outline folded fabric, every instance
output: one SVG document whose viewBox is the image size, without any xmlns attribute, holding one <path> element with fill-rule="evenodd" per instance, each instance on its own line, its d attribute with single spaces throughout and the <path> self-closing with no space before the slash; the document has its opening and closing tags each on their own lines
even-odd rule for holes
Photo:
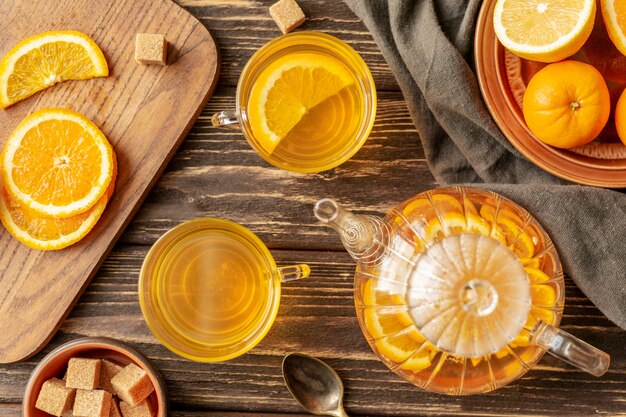
<svg viewBox="0 0 626 417">
<path fill-rule="evenodd" d="M 565 271 L 596 306 L 613 322 L 626 330 L 626 196 L 615 191 L 571 184 L 544 171 L 519 154 L 498 129 L 484 105 L 473 69 L 472 51 L 475 23 L 482 0 L 344 0 L 369 29 L 398 81 L 419 134 L 430 169 L 438 183 L 443 185 L 467 183 L 497 192 L 515 201 L 534 215 L 549 233 L 557 248 Z"/>
</svg>

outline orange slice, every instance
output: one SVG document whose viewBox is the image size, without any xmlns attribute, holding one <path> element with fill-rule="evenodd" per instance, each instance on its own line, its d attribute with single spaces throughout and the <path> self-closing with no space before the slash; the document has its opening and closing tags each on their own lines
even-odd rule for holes
<svg viewBox="0 0 626 417">
<path fill-rule="evenodd" d="M 349 69 L 338 60 L 327 55 L 308 52 L 288 54 L 278 58 L 268 65 L 260 74 L 255 81 L 250 94 L 248 113 L 251 128 L 254 135 L 263 149 L 271 154 L 278 145 L 294 128 L 302 118 L 316 106 L 329 98 L 338 94 L 344 88 L 354 84 L 355 80 Z"/>
<path fill-rule="evenodd" d="M 58 219 L 41 216 L 12 199 L 3 187 L 0 191 L 0 220 L 10 234 L 27 246 L 33 249 L 44 250 L 57 250 L 65 248 L 79 241 L 89 233 L 99 220 L 113 191 L 114 183 L 112 182 L 108 192 L 88 211 L 68 218 Z"/>
<path fill-rule="evenodd" d="M 67 80 L 82 80 L 97 77 L 105 77 L 109 74 L 107 63 L 102 52 L 96 43 L 85 34 L 74 31 L 51 31 L 32 36 L 18 43 L 12 50 L 8 52 L 0 62 L 0 108 L 5 108 L 59 82 Z"/>
<path fill-rule="evenodd" d="M 524 268 L 528 276 L 531 283 L 532 284 L 540 284 L 545 282 L 550 281 L 551 278 L 545 273 L 539 269 L 531 267 L 526 267 Z"/>
<path fill-rule="evenodd" d="M 369 308 L 364 311 L 365 324 L 368 331 L 373 338 L 379 338 L 394 334 L 402 331 L 414 323 L 407 312 L 400 311 L 396 312 L 386 312 L 380 311 L 374 308 Z"/>
<path fill-rule="evenodd" d="M 601 7 L 604 23 L 610 38 L 616 47 L 622 54 L 626 55 L 626 3 L 622 0 L 601 0 Z"/>
<path fill-rule="evenodd" d="M 375 343 L 375 347 L 380 354 L 394 362 L 401 363 L 406 360 L 417 351 L 424 342 L 417 341 L 409 335 L 404 333 L 402 334 L 393 335 L 377 340 Z"/>
<path fill-rule="evenodd" d="M 497 0 L 494 10 L 493 24 L 495 32 L 500 42 L 508 49 L 517 55 L 526 59 L 544 62 L 553 62 L 560 61 L 576 53 L 590 36 L 595 21 L 596 5 L 596 0 Z"/>
<path fill-rule="evenodd" d="M 414 373 L 418 373 L 425 369 L 429 368 L 432 364 L 432 360 L 437 353 L 437 349 L 433 345 L 426 341 L 415 353 L 401 364 L 400 368 L 406 371 L 409 371 Z"/>
<path fill-rule="evenodd" d="M 363 300 L 365 305 L 372 306 L 405 305 L 404 294 L 390 294 L 389 292 L 381 291 L 376 287 L 377 279 L 369 279 L 363 287 Z"/>
<path fill-rule="evenodd" d="M 113 177 L 114 167 L 113 151 L 105 136 L 94 123 L 79 113 L 64 109 L 43 109 L 33 113 L 25 118 L 8 139 L 2 155 L 2 179 L 9 195 L 18 203 L 43 216 L 62 218 L 70 217 L 86 211 L 97 203 L 105 193 Z"/>
</svg>

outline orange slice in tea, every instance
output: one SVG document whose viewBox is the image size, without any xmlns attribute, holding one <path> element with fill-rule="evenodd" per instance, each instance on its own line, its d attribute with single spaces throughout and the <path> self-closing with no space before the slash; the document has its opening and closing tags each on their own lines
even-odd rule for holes
<svg viewBox="0 0 626 417">
<path fill-rule="evenodd" d="M 98 202 L 105 193 L 114 175 L 115 164 L 113 151 L 105 136 L 94 123 L 81 114 L 67 109 L 43 109 L 35 112 L 25 118 L 8 139 L 2 155 L 2 179 L 8 193 L 16 202 L 43 216 L 62 218 L 70 217 L 88 210 Z"/>
<path fill-rule="evenodd" d="M 264 69 L 254 82 L 250 95 L 248 111 L 249 121 L 254 135 L 263 149 L 271 154 L 278 145 L 310 111 L 325 100 L 340 93 L 342 89 L 354 84 L 355 80 L 349 69 L 337 59 L 322 53 L 303 52 L 288 54 L 276 59 Z"/>
<path fill-rule="evenodd" d="M 530 267 L 524 267 L 525 270 L 528 275 L 531 284 L 540 284 L 546 282 L 550 280 L 550 277 L 545 273 L 539 269 Z"/>
<path fill-rule="evenodd" d="M 375 341 L 375 346 L 380 354 L 394 362 L 401 363 L 408 359 L 412 355 L 426 342 L 416 340 L 408 334 L 404 333 L 392 335 Z"/>
<path fill-rule="evenodd" d="M 379 338 L 394 334 L 402 331 L 413 324 L 413 322 L 408 313 L 403 311 L 386 312 L 378 310 L 374 308 L 369 308 L 364 311 L 365 324 L 368 331 L 373 338 Z"/>
<path fill-rule="evenodd" d="M 388 292 L 380 290 L 376 286 L 377 282 L 381 282 L 376 279 L 369 279 L 363 287 L 363 301 L 366 306 L 380 306 L 399 305 L 403 305 L 406 303 L 403 294 L 391 294 Z"/>
<path fill-rule="evenodd" d="M 0 108 L 5 108 L 59 82 L 67 80 L 82 80 L 97 77 L 105 77 L 109 74 L 107 63 L 102 52 L 96 43 L 85 34 L 74 31 L 51 31 L 32 36 L 22 41 L 9 51 L 0 62 Z"/>
</svg>

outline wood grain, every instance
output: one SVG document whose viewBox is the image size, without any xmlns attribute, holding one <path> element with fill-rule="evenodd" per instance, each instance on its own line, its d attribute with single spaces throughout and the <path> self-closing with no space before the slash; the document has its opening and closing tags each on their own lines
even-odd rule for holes
<svg viewBox="0 0 626 417">
<path fill-rule="evenodd" d="M 520 380 L 491 394 L 468 397 L 449 397 L 428 393 L 416 388 L 393 374 L 379 361 L 366 343 L 358 327 L 352 299 L 354 264 L 346 252 L 272 250 L 279 265 L 307 261 L 313 270 L 310 278 L 283 286 L 283 295 L 277 321 L 266 338 L 248 354 L 228 362 L 216 364 L 199 364 L 175 356 L 156 341 L 143 322 L 137 301 L 136 284 L 140 266 L 149 247 L 122 245 L 113 251 L 69 317 L 44 351 L 25 363 L 0 366 L 0 402 L 19 402 L 29 373 L 45 353 L 64 342 L 82 336 L 109 336 L 125 340 L 146 354 L 162 372 L 169 389 L 173 410 L 188 412 L 180 415 L 195 415 L 195 411 L 237 411 L 244 415 L 275 412 L 299 414 L 301 410 L 288 393 L 281 376 L 280 366 L 283 355 L 294 350 L 316 355 L 334 366 L 343 379 L 346 387 L 346 407 L 353 415 L 400 415 L 407 416 L 442 415 L 562 415 L 616 414 L 624 409 L 623 398 L 626 391 L 626 351 L 623 347 L 623 332 L 614 326 L 567 279 L 566 286 L 567 304 L 563 321 L 563 328 L 609 352 L 612 357 L 612 369 L 602 378 L 595 378 L 576 370 L 549 356 L 544 357 L 535 368 Z"/>
<path fill-rule="evenodd" d="M 275 1 L 269 0 L 175 0 L 205 24 L 216 38 L 222 49 L 222 59 L 223 65 L 220 85 L 235 86 L 241 71 L 251 55 L 264 44 L 281 34 L 279 29 L 268 13 L 268 7 Z M 363 24 L 341 0 L 326 0 L 308 1 L 299 1 L 300 6 L 307 17 L 307 21 L 298 30 L 320 30 L 340 38 L 356 49 L 366 62 L 372 73 L 378 90 L 398 90 L 398 84 L 370 34 Z"/>
<path fill-rule="evenodd" d="M 354 313 L 352 287 L 354 265 L 331 230 L 318 225 L 312 217 L 311 207 L 318 198 L 332 196 L 354 209 L 378 214 L 416 193 L 437 186 L 429 172 L 418 137 L 398 87 L 366 29 L 340 0 L 298 0 L 309 17 L 303 29 L 328 31 L 352 44 L 371 66 L 380 94 L 377 121 L 370 140 L 352 160 L 330 172 L 314 175 L 301 175 L 284 172 L 267 165 L 253 152 L 238 132 L 210 128 L 209 117 L 213 112 L 234 106 L 234 87 L 241 68 L 253 50 L 280 33 L 265 11 L 273 0 L 182 0 L 178 2 L 202 20 L 221 43 L 224 66 L 220 85 L 158 183 L 54 339 L 40 354 L 23 363 L 0 366 L 0 416 L 21 416 L 19 404 L 28 375 L 45 353 L 67 340 L 83 336 L 110 336 L 125 340 L 149 356 L 164 374 L 172 397 L 172 417 L 305 417 L 303 411 L 288 394 L 279 371 L 283 354 L 296 350 L 316 355 L 336 367 L 346 386 L 346 406 L 351 415 L 385 416 L 394 415 L 411 416 L 626 415 L 626 352 L 623 332 L 608 321 L 568 279 L 564 328 L 612 354 L 612 367 L 601 380 L 585 375 L 550 357 L 543 357 L 538 366 L 516 383 L 490 394 L 475 397 L 455 398 L 431 394 L 418 389 L 391 373 L 376 357 L 363 338 Z M 258 234 L 271 249 L 279 264 L 307 262 L 313 269 L 311 278 L 284 286 L 278 320 L 266 339 L 251 352 L 235 360 L 220 364 L 198 364 L 179 358 L 157 343 L 143 322 L 137 300 L 136 287 L 140 265 L 151 243 L 172 225 L 197 216 L 227 217 L 243 224 Z"/>
<path fill-rule="evenodd" d="M 111 76 L 82 82 L 65 82 L 0 112 L 0 146 L 25 115 L 36 109 L 48 107 L 68 107 L 87 115 L 101 128 L 116 150 L 119 168 L 116 191 L 98 225 L 84 240 L 68 249 L 56 252 L 42 252 L 29 249 L 15 240 L 4 230 L 0 232 L 0 316 L 0 362 L 15 362 L 31 355 L 45 344 L 87 284 L 182 140 L 215 86 L 219 68 L 219 54 L 209 32 L 189 13 L 167 0 L 118 1 L 112 4 L 96 0 L 47 0 L 36 2 L 17 0 L 0 3 L 0 16 L 8 15 L 10 19 L 1 21 L 0 51 L 6 51 L 24 37 L 47 30 L 70 28 L 89 34 L 102 48 L 109 63 Z M 171 45 L 170 66 L 143 66 L 133 62 L 134 38 L 137 31 L 164 33 Z"/>
</svg>

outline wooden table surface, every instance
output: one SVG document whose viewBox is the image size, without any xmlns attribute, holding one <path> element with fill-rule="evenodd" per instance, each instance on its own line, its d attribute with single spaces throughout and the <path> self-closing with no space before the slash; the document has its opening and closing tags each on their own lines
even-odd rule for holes
<svg viewBox="0 0 626 417">
<path fill-rule="evenodd" d="M 241 68 L 254 51 L 280 33 L 266 10 L 272 0 L 177 0 L 208 27 L 219 42 L 223 60 L 222 75 L 216 92 L 158 183 L 58 333 L 41 353 L 22 363 L 0 366 L 0 417 L 21 416 L 20 404 L 28 375 L 47 352 L 66 341 L 85 336 L 109 336 L 126 341 L 146 354 L 161 371 L 168 385 L 174 417 L 302 416 L 302 410 L 285 388 L 280 369 L 282 358 L 288 352 L 298 351 L 316 355 L 336 367 L 346 386 L 345 404 L 349 414 L 374 416 L 397 415 L 626 415 L 626 334 L 604 317 L 568 279 L 563 328 L 612 354 L 611 370 L 602 378 L 591 377 L 547 356 L 522 379 L 495 392 L 481 396 L 449 397 L 423 392 L 389 371 L 376 357 L 363 338 L 356 319 L 352 297 L 354 264 L 333 232 L 317 223 L 311 209 L 320 197 L 333 197 L 353 209 L 380 214 L 414 194 L 438 186 L 429 172 L 418 137 L 397 84 L 367 29 L 340 0 L 299 0 L 309 19 L 302 28 L 327 32 L 348 42 L 363 56 L 374 76 L 379 93 L 377 121 L 369 140 L 357 155 L 337 169 L 313 175 L 295 174 L 273 168 L 256 155 L 239 132 L 212 128 L 209 117 L 216 111 L 234 108 L 235 87 Z M 262 238 L 281 265 L 304 261 L 313 268 L 309 279 L 285 285 L 278 317 L 267 337 L 248 354 L 221 364 L 199 364 L 177 357 L 157 342 L 143 321 L 136 294 L 139 269 L 149 246 L 164 232 L 182 221 L 202 216 L 227 218 L 245 225 Z"/>
</svg>

